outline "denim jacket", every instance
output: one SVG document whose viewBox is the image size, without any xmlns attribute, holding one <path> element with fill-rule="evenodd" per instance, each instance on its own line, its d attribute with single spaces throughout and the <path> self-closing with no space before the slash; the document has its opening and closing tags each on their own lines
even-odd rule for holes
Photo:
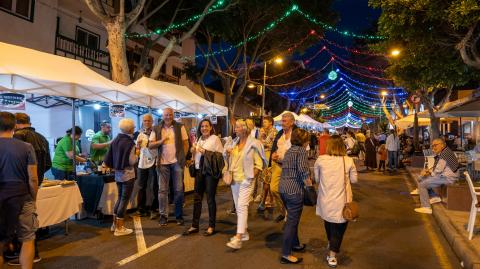
<svg viewBox="0 0 480 269">
<path fill-rule="evenodd" d="M 254 161 L 254 154 L 256 150 L 260 156 L 262 160 L 263 164 L 262 170 L 267 166 L 267 162 L 265 154 L 264 148 L 260 141 L 256 139 L 249 136 L 246 143 L 244 148 L 245 156 L 243 160 L 243 167 L 246 178 L 250 179 L 254 178 L 254 170 L 255 166 Z M 226 145 L 223 155 L 225 160 L 228 165 L 227 169 L 230 171 L 233 171 L 232 162 L 232 156 L 227 157 L 227 149 L 235 147 L 239 142 L 239 138 L 236 138 L 233 142 L 231 146 L 227 147 Z"/>
</svg>

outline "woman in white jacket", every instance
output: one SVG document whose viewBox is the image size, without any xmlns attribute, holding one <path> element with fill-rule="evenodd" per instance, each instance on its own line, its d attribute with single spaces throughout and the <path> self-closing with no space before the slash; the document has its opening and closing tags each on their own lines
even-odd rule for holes
<svg viewBox="0 0 480 269">
<path fill-rule="evenodd" d="M 341 137 L 337 135 L 333 135 L 327 142 L 326 151 L 326 155 L 319 156 L 314 165 L 315 179 L 319 184 L 318 191 L 318 197 L 316 209 L 316 214 L 320 216 L 324 221 L 327 237 L 329 244 L 329 253 L 326 258 L 329 266 L 333 268 L 337 266 L 336 254 L 340 251 L 340 246 L 348 223 L 343 217 L 342 212 L 346 202 L 352 202 L 352 196 L 351 183 L 357 183 L 357 171 L 353 159 L 347 156 L 345 146 Z"/>
<path fill-rule="evenodd" d="M 227 168 L 233 179 L 231 187 L 237 215 L 237 234 L 229 240 L 227 246 L 234 249 L 240 249 L 242 246 L 242 241 L 249 241 L 249 235 L 247 231 L 248 211 L 248 207 L 251 200 L 254 187 L 254 179 L 266 165 L 266 160 L 263 146 L 259 140 L 250 137 L 251 130 L 248 127 L 245 121 L 240 119 L 235 122 L 235 132 L 237 137 L 233 144 L 233 147 L 226 147 L 224 156 L 228 159 L 226 163 L 230 164 Z"/>
</svg>

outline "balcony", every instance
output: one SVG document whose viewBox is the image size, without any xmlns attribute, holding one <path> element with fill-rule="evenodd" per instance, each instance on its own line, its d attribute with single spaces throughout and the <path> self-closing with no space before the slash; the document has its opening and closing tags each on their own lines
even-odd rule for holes
<svg viewBox="0 0 480 269">
<path fill-rule="evenodd" d="M 86 65 L 94 67 L 100 69 L 104 71 L 110 72 L 110 60 L 109 53 L 105 51 L 90 48 L 83 45 L 79 44 L 74 40 L 64 36 L 57 33 L 55 43 L 55 54 L 66 57 L 76 59 L 82 61 Z"/>
<path fill-rule="evenodd" d="M 178 84 L 180 83 L 180 79 L 178 77 L 169 75 L 165 73 L 160 73 L 158 80 L 167 82 L 171 83 Z"/>
</svg>

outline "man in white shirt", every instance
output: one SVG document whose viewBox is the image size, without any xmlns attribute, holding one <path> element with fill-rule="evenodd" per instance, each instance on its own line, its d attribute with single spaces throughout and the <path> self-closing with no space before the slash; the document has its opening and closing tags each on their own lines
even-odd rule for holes
<svg viewBox="0 0 480 269">
<path fill-rule="evenodd" d="M 140 153 L 138 165 L 138 181 L 137 179 L 138 192 L 137 197 L 138 213 L 141 217 L 148 213 L 146 208 L 147 192 L 151 192 L 153 199 L 150 208 L 150 218 L 155 219 L 158 215 L 158 185 L 156 169 L 157 150 L 151 149 L 147 147 L 150 136 L 152 132 L 153 122 L 153 116 L 150 114 L 145 114 L 142 119 L 142 128 L 139 132 L 136 142 L 136 146 L 140 149 Z M 148 189 L 148 186 L 152 186 L 152 189 Z M 153 180 L 152 184 L 148 183 Z"/>
<path fill-rule="evenodd" d="M 276 217 L 275 221 L 279 222 L 285 219 L 286 211 L 280 197 L 279 190 L 279 184 L 282 170 L 281 165 L 285 154 L 291 146 L 291 142 L 290 142 L 292 131 L 298 127 L 295 124 L 295 119 L 292 113 L 288 113 L 283 114 L 281 123 L 283 128 L 277 134 L 273 143 L 271 152 L 272 152 L 269 164 L 272 168 L 272 172 L 270 186 L 270 190 L 275 200 L 276 208 L 280 214 Z"/>
<path fill-rule="evenodd" d="M 163 121 L 158 125 L 156 125 L 150 135 L 148 149 L 158 149 L 157 167 L 159 178 L 159 195 L 158 193 L 160 218 L 159 225 L 166 226 L 168 222 L 168 195 L 170 179 L 172 179 L 174 192 L 175 216 L 178 225 L 184 225 L 183 212 L 184 193 L 183 170 L 185 166 L 186 154 L 189 148 L 188 137 L 184 125 L 173 120 L 174 116 L 174 111 L 170 108 L 165 108 L 162 115 Z"/>
<path fill-rule="evenodd" d="M 418 181 L 418 194 L 420 195 L 421 207 L 415 209 L 416 212 L 421 213 L 431 214 L 432 210 L 430 204 L 432 203 L 441 202 L 441 198 L 437 197 L 429 199 L 428 189 L 439 187 L 442 185 L 448 185 L 452 184 L 458 180 L 458 173 L 459 163 L 454 153 L 447 146 L 444 140 L 440 138 L 438 138 L 432 141 L 432 150 L 435 155 L 435 162 L 432 169 L 424 169 L 421 173 L 421 175 Z"/>
<path fill-rule="evenodd" d="M 395 134 L 395 130 L 391 129 L 393 130 L 390 130 L 390 135 L 387 137 L 386 142 L 386 147 L 388 154 L 388 166 L 390 171 L 397 171 L 397 162 L 399 146 L 399 139 L 397 135 Z"/>
</svg>

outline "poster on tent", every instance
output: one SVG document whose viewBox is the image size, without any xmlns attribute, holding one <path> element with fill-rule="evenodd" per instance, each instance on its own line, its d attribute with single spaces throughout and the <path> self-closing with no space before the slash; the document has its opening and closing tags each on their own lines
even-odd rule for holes
<svg viewBox="0 0 480 269">
<path fill-rule="evenodd" d="M 117 117 L 121 118 L 125 117 L 125 106 L 123 105 L 110 104 L 109 107 L 109 113 L 111 118 L 115 118 Z"/>
<path fill-rule="evenodd" d="M 13 110 L 24 111 L 26 108 L 26 97 L 24 94 L 12 93 L 0 93 L 0 111 L 5 110 Z"/>
</svg>

